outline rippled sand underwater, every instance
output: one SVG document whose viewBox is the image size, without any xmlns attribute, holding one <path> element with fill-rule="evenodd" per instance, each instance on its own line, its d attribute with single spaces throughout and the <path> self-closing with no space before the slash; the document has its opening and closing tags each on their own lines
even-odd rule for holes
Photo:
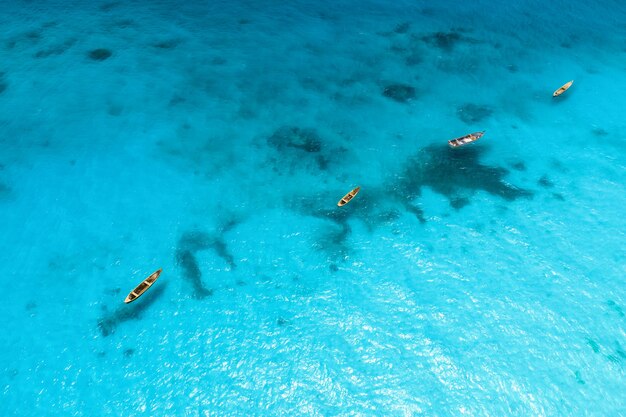
<svg viewBox="0 0 626 417">
<path fill-rule="evenodd" d="M 364 2 L 162 2 L 7 2 L 0 12 L 0 208 L 0 322 L 0 413 L 4 416 L 334 415 L 617 416 L 625 410 L 625 326 L 625 168 L 626 6 L 618 1 L 497 4 L 490 3 Z M 125 295 L 157 268 L 164 268 L 158 282 L 135 303 L 124 305 Z M 484 129 L 485 136 L 473 144 L 452 150 L 447 140 Z M 357 185 L 362 191 L 343 208 L 336 201 Z M 551 93 L 572 78 L 573 86 L 556 100 Z"/>
</svg>

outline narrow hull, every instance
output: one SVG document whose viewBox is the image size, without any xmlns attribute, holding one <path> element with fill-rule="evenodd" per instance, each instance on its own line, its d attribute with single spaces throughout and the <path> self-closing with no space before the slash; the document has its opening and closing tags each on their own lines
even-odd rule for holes
<svg viewBox="0 0 626 417">
<path fill-rule="evenodd" d="M 360 190 L 360 186 L 354 189 L 345 195 L 337 204 L 339 207 L 343 206 L 353 199 Z"/>
<path fill-rule="evenodd" d="M 151 287 L 158 278 L 162 271 L 162 269 L 159 269 L 152 274 L 141 283 L 134 289 L 129 293 L 124 302 L 129 303 L 137 299 Z"/>
<path fill-rule="evenodd" d="M 470 134 L 457 138 L 448 141 L 448 142 L 451 147 L 457 147 L 462 146 L 466 144 L 471 143 L 479 139 L 483 136 L 485 132 L 483 131 L 481 132 L 477 132 Z"/>
<path fill-rule="evenodd" d="M 573 79 L 562 86 L 553 93 L 553 97 L 555 97 L 559 96 L 569 89 L 573 83 Z"/>
</svg>

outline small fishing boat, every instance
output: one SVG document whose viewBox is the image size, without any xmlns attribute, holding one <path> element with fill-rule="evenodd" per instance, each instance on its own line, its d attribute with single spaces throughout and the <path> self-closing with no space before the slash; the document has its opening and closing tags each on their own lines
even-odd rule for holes
<svg viewBox="0 0 626 417">
<path fill-rule="evenodd" d="M 475 141 L 479 139 L 484 135 L 485 131 L 480 131 L 482 132 L 477 132 L 473 133 L 457 138 L 448 141 L 449 145 L 452 147 L 458 147 Z"/>
<path fill-rule="evenodd" d="M 572 80 L 568 82 L 555 91 L 554 90 L 553 97 L 555 97 L 559 96 L 563 93 L 568 89 L 570 88 L 573 83 L 573 80 Z"/>
<path fill-rule="evenodd" d="M 337 204 L 339 206 L 343 206 L 353 199 L 360 190 L 360 185 L 345 195 Z"/>
<path fill-rule="evenodd" d="M 139 297 L 150 288 L 157 279 L 161 273 L 163 269 L 159 269 L 152 274 L 148 277 L 133 290 L 129 293 L 124 302 L 129 303 L 135 300 Z"/>
</svg>

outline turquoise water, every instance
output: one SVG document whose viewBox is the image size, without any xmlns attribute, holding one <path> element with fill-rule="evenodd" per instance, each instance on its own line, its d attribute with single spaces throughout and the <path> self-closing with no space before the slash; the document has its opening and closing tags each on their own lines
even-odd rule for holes
<svg viewBox="0 0 626 417">
<path fill-rule="evenodd" d="M 626 3 L 618 1 L 497 4 L 490 2 L 343 1 L 339 2 L 157 2 L 6 1 L 0 11 L 0 323 L 0 416 L 626 416 L 626 291 L 625 287 L 626 223 Z M 128 291 L 159 267 L 164 272 L 153 288 L 133 304 L 122 303 Z M 447 139 L 486 129 L 481 140 L 458 150 L 447 148 Z M 336 202 L 358 184 L 363 190 L 341 210 Z M 572 78 L 575 85 L 557 100 L 551 92 Z"/>
</svg>

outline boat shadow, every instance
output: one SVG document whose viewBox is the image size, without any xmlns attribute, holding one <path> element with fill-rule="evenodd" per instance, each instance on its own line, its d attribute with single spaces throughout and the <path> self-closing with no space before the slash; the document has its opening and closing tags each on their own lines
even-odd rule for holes
<svg viewBox="0 0 626 417">
<path fill-rule="evenodd" d="M 136 320 L 140 319 L 143 313 L 160 298 L 161 298 L 168 284 L 164 283 L 147 292 L 140 299 L 128 304 L 123 304 L 114 311 L 108 314 L 106 314 L 98 320 L 98 327 L 103 337 L 106 337 L 114 333 L 118 326 L 122 323 L 131 320 Z"/>
</svg>

